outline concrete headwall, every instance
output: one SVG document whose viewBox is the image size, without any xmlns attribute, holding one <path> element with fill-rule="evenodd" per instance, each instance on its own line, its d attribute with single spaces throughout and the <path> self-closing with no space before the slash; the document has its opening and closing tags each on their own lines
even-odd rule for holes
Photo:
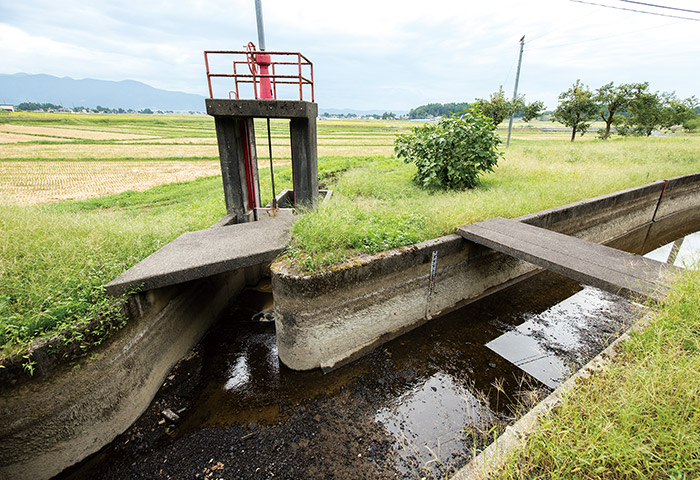
<svg viewBox="0 0 700 480">
<path fill-rule="evenodd" d="M 272 278 L 276 318 L 278 353 L 282 363 L 295 370 L 331 369 L 353 360 L 384 343 L 440 314 L 503 288 L 536 272 L 532 265 L 469 242 L 456 235 L 448 235 L 414 245 L 391 250 L 375 255 L 356 258 L 340 267 L 317 275 L 298 275 L 287 270 L 285 263 L 279 261 L 272 264 Z M 598 243 L 612 243 L 614 247 L 616 239 L 627 234 L 636 234 L 639 245 L 644 244 L 653 223 L 665 217 L 675 218 L 677 222 L 699 222 L 700 215 L 700 173 L 650 184 L 521 217 L 520 221 Z M 437 252 L 437 266 L 432 297 L 428 303 L 430 272 L 433 252 Z"/>
<path fill-rule="evenodd" d="M 149 291 L 130 298 L 130 322 L 95 353 L 97 358 L 82 360 L 79 369 L 64 365 L 43 378 L 33 378 L 18 384 L 0 386 L 0 479 L 48 479 L 100 449 L 129 427 L 147 408 L 172 367 L 196 345 L 223 310 L 240 292 L 246 284 L 258 282 L 262 267 L 250 267 L 171 287 Z"/>
</svg>

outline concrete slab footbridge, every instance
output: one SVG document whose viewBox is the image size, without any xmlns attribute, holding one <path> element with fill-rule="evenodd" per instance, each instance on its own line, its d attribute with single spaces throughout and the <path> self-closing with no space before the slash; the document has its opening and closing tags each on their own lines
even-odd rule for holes
<svg viewBox="0 0 700 480">
<path fill-rule="evenodd" d="M 614 293 L 630 296 L 640 296 L 660 301 L 667 293 L 673 278 L 681 270 L 676 267 L 650 259 L 517 221 L 497 217 L 488 220 L 456 228 L 456 233 L 466 239 L 573 279 Z"/>
</svg>

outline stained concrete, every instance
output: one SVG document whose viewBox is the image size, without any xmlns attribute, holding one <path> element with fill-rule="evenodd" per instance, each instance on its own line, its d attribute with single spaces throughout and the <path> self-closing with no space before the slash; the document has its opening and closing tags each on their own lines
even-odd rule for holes
<svg viewBox="0 0 700 480">
<path fill-rule="evenodd" d="M 186 282 L 225 272 L 271 262 L 287 245 L 291 226 L 297 217 L 292 215 L 279 216 L 272 220 L 231 225 L 185 233 L 116 278 L 105 286 L 107 292 L 113 295 L 119 295 L 133 289 L 143 291 Z"/>
<path fill-rule="evenodd" d="M 318 107 L 316 103 L 296 100 L 263 100 L 243 99 L 239 100 L 225 99 L 205 99 L 207 114 L 217 117 L 218 116 L 250 117 L 259 118 L 294 118 L 315 119 L 318 115 Z"/>
<path fill-rule="evenodd" d="M 282 362 L 292 369 L 303 370 L 318 368 L 329 370 L 353 360 L 382 344 L 444 313 L 534 274 L 538 269 L 531 264 L 467 241 L 457 235 L 448 235 L 414 245 L 356 258 L 327 272 L 313 275 L 302 275 L 290 270 L 283 260 L 272 264 L 272 278 L 275 301 L 278 353 Z M 700 187 L 700 175 L 691 175 L 657 182 L 520 217 L 518 221 L 596 243 L 619 247 L 617 239 L 631 232 L 639 244 L 654 248 L 655 239 L 700 221 L 697 192 Z M 432 300 L 428 302 L 432 253 L 437 251 L 437 263 Z M 675 195 L 665 201 L 661 194 L 675 184 Z M 669 229 L 663 228 L 668 218 Z"/>
<path fill-rule="evenodd" d="M 173 365 L 190 351 L 219 316 L 221 312 L 248 282 L 256 283 L 261 275 L 259 266 L 219 275 L 184 285 L 174 296 L 167 288 L 132 297 L 132 313 L 125 327 L 101 346 L 93 350 L 91 358 L 82 358 L 76 368 L 66 364 L 46 377 L 28 379 L 18 385 L 0 385 L 0 443 L 2 450 L 0 457 L 0 479 L 47 479 L 102 448 L 132 424 L 146 409 Z"/>
<path fill-rule="evenodd" d="M 658 300 L 663 299 L 679 269 L 670 265 L 618 250 L 505 218 L 498 217 L 457 228 L 457 233 L 466 239 L 593 286 L 612 292 L 629 296 L 633 294 Z"/>
<path fill-rule="evenodd" d="M 256 100 L 206 99 L 207 114 L 214 116 L 217 134 L 217 140 L 222 171 L 222 176 L 228 214 L 236 216 L 238 223 L 252 221 L 252 207 L 248 202 L 250 185 L 246 180 L 246 157 L 249 151 L 253 157 L 252 188 L 258 188 L 257 159 L 253 118 L 276 118 L 289 119 L 291 155 L 292 159 L 294 202 L 295 206 L 314 207 L 318 201 L 317 131 L 316 120 L 318 112 L 318 105 L 312 102 L 287 100 Z M 259 191 L 252 193 L 260 207 Z"/>
</svg>

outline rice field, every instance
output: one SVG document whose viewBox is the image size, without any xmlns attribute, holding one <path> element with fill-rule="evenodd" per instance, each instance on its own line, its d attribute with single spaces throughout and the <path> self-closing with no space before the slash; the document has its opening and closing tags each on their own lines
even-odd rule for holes
<svg viewBox="0 0 700 480">
<path fill-rule="evenodd" d="M 219 174 L 218 151 L 213 118 L 201 115 L 188 116 L 166 115 L 82 115 L 27 113 L 16 113 L 0 117 L 0 202 L 22 205 L 34 205 L 69 200 L 83 200 L 132 190 L 142 191 L 157 185 L 185 181 Z M 385 122 L 319 121 L 318 156 L 346 157 L 363 156 L 390 156 L 393 152 L 393 141 L 396 134 L 409 128 L 408 121 L 390 125 Z M 271 126 L 273 161 L 276 166 L 291 163 L 288 122 L 274 119 Z M 256 125 L 257 148 L 260 162 L 269 165 L 266 123 L 259 120 Z"/>
<path fill-rule="evenodd" d="M 81 200 L 133 190 L 142 191 L 157 185 L 190 180 L 219 174 L 218 151 L 213 119 L 203 115 L 88 115 L 29 113 L 15 113 L 0 116 L 0 202 L 22 205 L 35 205 L 72 199 Z M 395 135 L 408 131 L 416 122 L 398 121 L 349 120 L 318 120 L 318 157 L 355 157 L 392 156 Z M 288 121 L 274 119 L 271 123 L 273 165 L 289 164 L 291 159 Z M 552 125 L 542 121 L 540 125 L 522 125 L 514 131 L 513 140 L 567 139 L 567 132 L 541 132 L 539 127 Z M 269 165 L 267 135 L 264 119 L 256 122 L 256 136 L 260 164 Z"/>
<path fill-rule="evenodd" d="M 25 345 L 37 336 L 71 328 L 107 313 L 114 301 L 105 295 L 102 285 L 184 232 L 210 227 L 225 214 L 213 117 L 202 115 L 90 115 L 13 113 L 0 115 L 0 363 L 4 347 Z M 408 131 L 416 122 L 368 120 L 322 120 L 318 121 L 319 182 L 335 191 L 329 203 L 301 217 L 295 225 L 287 259 L 299 269 L 309 271 L 323 269 L 358 254 L 413 243 L 447 233 L 457 225 L 497 215 L 514 216 L 669 177 L 699 170 L 699 135 L 646 138 L 618 138 L 602 143 L 591 132 L 571 145 L 567 131 L 542 130 L 549 122 L 518 126 L 497 170 L 484 176 L 480 188 L 470 191 L 427 194 L 411 182 L 415 167 L 392 157 L 395 135 Z M 274 119 L 270 125 L 277 189 L 291 186 L 288 122 Z M 266 121 L 255 122 L 263 201 L 271 197 Z"/>
</svg>

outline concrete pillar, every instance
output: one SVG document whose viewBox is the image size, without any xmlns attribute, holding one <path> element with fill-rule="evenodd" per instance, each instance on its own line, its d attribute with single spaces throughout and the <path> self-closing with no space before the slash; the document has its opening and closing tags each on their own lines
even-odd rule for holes
<svg viewBox="0 0 700 480">
<path fill-rule="evenodd" d="M 253 157 L 252 162 L 255 188 L 257 191 L 258 177 L 253 118 L 247 117 L 232 117 L 216 116 L 215 122 L 225 200 L 228 215 L 235 217 L 237 223 L 252 221 L 252 205 L 250 205 L 246 177 L 244 148 L 246 144 L 246 137 L 250 145 L 249 151 Z M 255 193 L 259 204 L 259 192 Z"/>
<path fill-rule="evenodd" d="M 317 134 L 315 118 L 291 118 L 290 123 L 291 155 L 292 159 L 294 200 L 296 207 L 314 207 L 318 201 L 318 170 L 317 147 Z"/>
<path fill-rule="evenodd" d="M 237 223 L 253 220 L 253 205 L 250 205 L 246 178 L 244 148 L 246 142 L 244 125 L 248 125 L 250 150 L 254 159 L 252 169 L 254 173 L 254 194 L 260 207 L 258 187 L 257 163 L 253 125 L 253 118 L 279 118 L 290 119 L 290 135 L 293 177 L 293 186 L 295 207 L 314 207 L 318 201 L 318 178 L 317 133 L 316 119 L 318 111 L 317 105 L 312 102 L 284 100 L 254 100 L 206 99 L 207 112 L 215 117 L 215 121 L 226 203 L 228 214 L 234 217 Z"/>
</svg>

